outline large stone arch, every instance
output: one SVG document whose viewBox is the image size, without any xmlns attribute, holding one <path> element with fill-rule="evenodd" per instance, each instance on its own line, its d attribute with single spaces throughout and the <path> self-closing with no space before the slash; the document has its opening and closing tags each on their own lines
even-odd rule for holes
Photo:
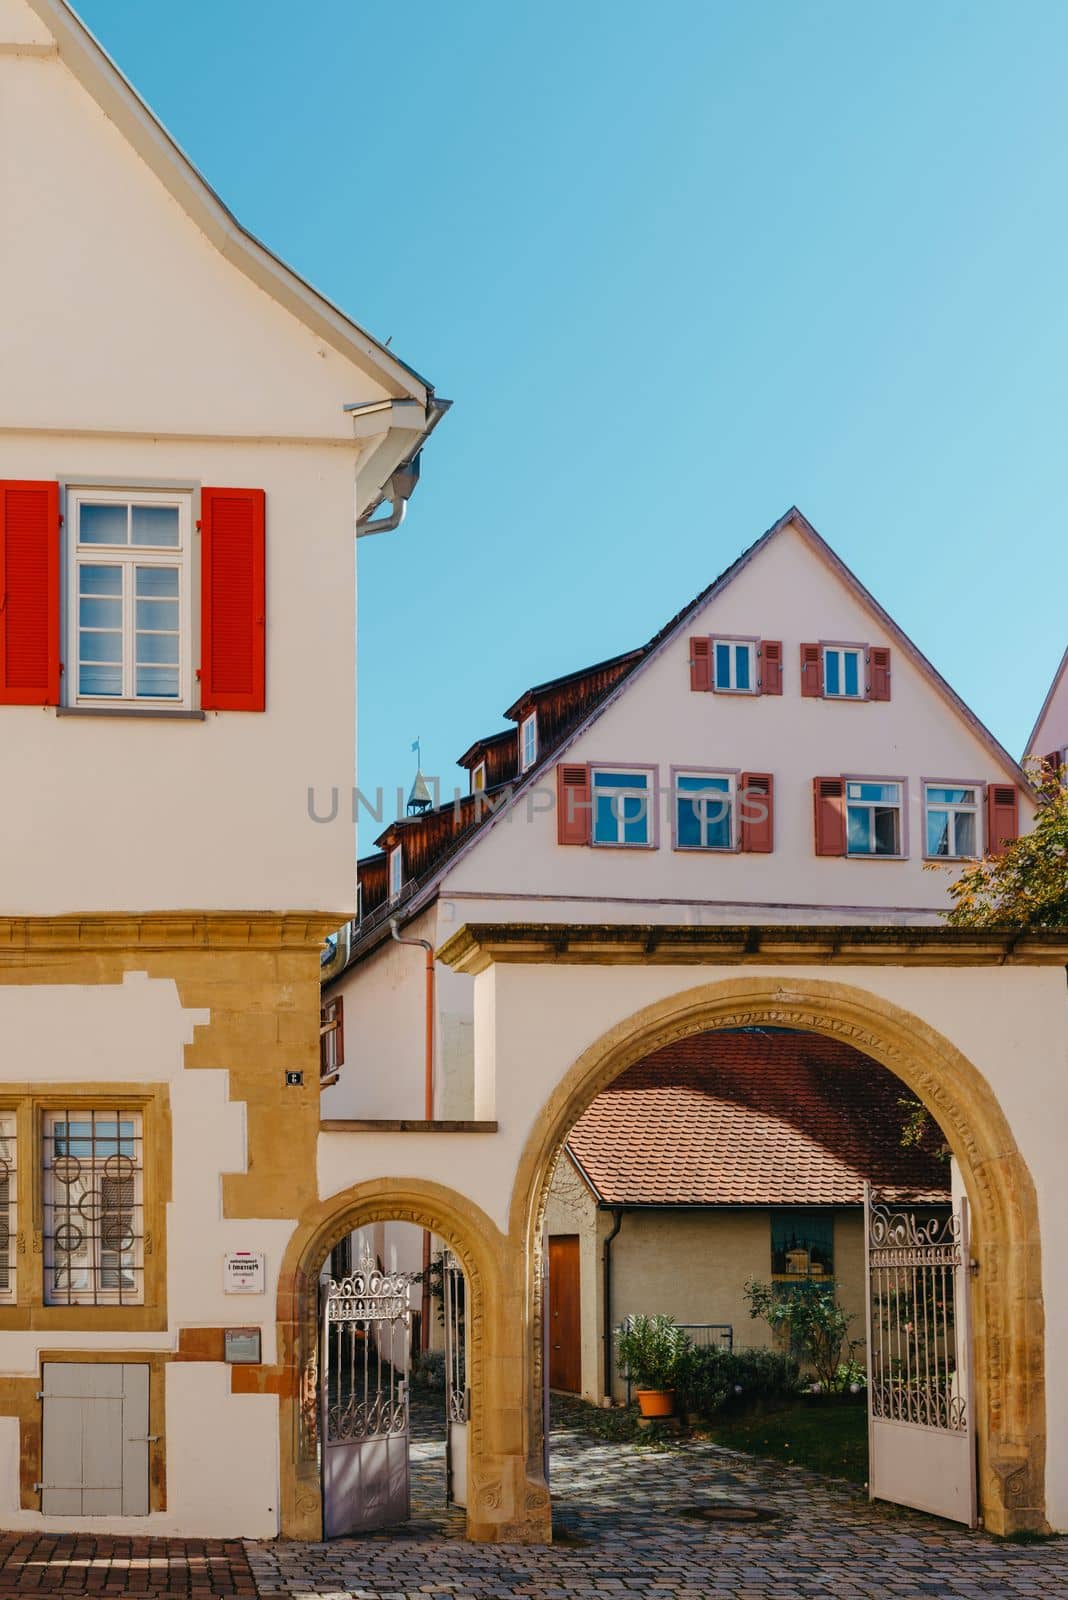
<svg viewBox="0 0 1068 1600">
<path fill-rule="evenodd" d="M 289 1243 L 279 1281 L 277 1314 L 280 1364 L 291 1376 L 280 1407 L 281 1531 L 284 1536 L 314 1540 L 322 1537 L 322 1504 L 315 1445 L 318 1329 L 318 1278 L 326 1254 L 347 1234 L 369 1222 L 408 1221 L 443 1238 L 462 1263 L 469 1290 L 468 1344 L 471 1382 L 468 1537 L 475 1540 L 528 1540 L 548 1536 L 548 1492 L 526 1482 L 525 1463 L 517 1442 L 522 1438 L 520 1352 L 515 1332 L 522 1322 L 522 1285 L 508 1240 L 478 1206 L 454 1190 L 418 1179 L 380 1178 L 334 1194 L 307 1213 Z M 502 1362 L 501 1351 L 514 1341 L 514 1359 Z"/>
<path fill-rule="evenodd" d="M 1045 1530 L 1045 1351 L 1038 1208 L 1034 1184 L 997 1099 L 982 1074 L 949 1040 L 916 1016 L 869 991 L 821 978 L 743 976 L 699 985 L 652 1004 L 616 1024 L 577 1058 L 552 1091 L 519 1159 L 511 1203 L 510 1234 L 527 1263 L 526 1302 L 530 1327 L 525 1366 L 528 1466 L 532 1476 L 541 1471 L 542 1225 L 553 1165 L 565 1135 L 592 1100 L 624 1070 L 663 1045 L 698 1032 L 766 1025 L 808 1031 L 841 1038 L 897 1075 L 939 1122 L 960 1166 L 973 1216 L 973 1252 L 977 1263 L 974 1350 L 977 1394 L 980 1506 L 986 1527 L 997 1534 Z"/>
</svg>

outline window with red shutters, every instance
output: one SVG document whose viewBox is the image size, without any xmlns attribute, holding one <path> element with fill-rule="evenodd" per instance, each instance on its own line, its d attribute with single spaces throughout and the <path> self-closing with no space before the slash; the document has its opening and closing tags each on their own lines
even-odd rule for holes
<svg viewBox="0 0 1068 1600">
<path fill-rule="evenodd" d="M 588 764 L 561 764 L 557 769 L 557 802 L 558 842 L 563 845 L 587 845 L 591 838 L 591 788 Z"/>
<path fill-rule="evenodd" d="M 0 704 L 53 705 L 59 704 L 60 672 L 60 620 L 59 507 L 57 481 L 0 481 Z"/>
<path fill-rule="evenodd" d="M 711 641 L 709 637 L 691 637 L 689 662 L 690 668 L 690 685 L 692 691 L 711 691 L 713 687 Z"/>
<path fill-rule="evenodd" d="M 344 1038 L 343 995 L 334 995 L 321 1006 L 320 1043 L 320 1082 L 335 1082 L 340 1068 L 344 1063 Z"/>
<path fill-rule="evenodd" d="M 766 695 L 782 695 L 782 642 L 762 640 L 759 646 L 759 692 Z"/>
<path fill-rule="evenodd" d="M 988 784 L 986 792 L 987 824 L 987 854 L 995 856 L 1003 854 L 1007 843 L 1017 838 L 1019 833 L 1018 812 L 1018 791 L 1015 785 L 1001 784 Z"/>
<path fill-rule="evenodd" d="M 1063 756 L 1063 751 L 1056 749 L 1045 755 L 1042 759 L 1044 765 L 1048 772 L 1055 776 L 1059 773 L 1064 763 Z"/>
<path fill-rule="evenodd" d="M 773 776 L 767 773 L 742 773 L 739 801 L 740 829 L 740 847 L 743 852 L 768 853 L 773 851 L 774 829 L 773 800 Z"/>
<path fill-rule="evenodd" d="M 202 489 L 202 528 L 201 705 L 204 709 L 262 711 L 265 707 L 265 498 L 262 489 Z"/>
<path fill-rule="evenodd" d="M 801 693 L 802 697 L 823 697 L 821 650 L 818 643 L 802 643 L 800 647 L 800 663 Z"/>
<path fill-rule="evenodd" d="M 871 647 L 867 653 L 867 699 L 874 701 L 889 701 L 891 697 L 891 653 L 889 647 Z"/>
<path fill-rule="evenodd" d="M 814 815 L 814 853 L 819 856 L 844 856 L 846 852 L 846 815 L 844 793 L 844 780 L 840 777 L 817 777 L 813 779 Z"/>
</svg>

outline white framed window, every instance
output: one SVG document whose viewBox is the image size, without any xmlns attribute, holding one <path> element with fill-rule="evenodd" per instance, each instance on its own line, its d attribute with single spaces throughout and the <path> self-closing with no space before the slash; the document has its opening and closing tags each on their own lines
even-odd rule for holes
<svg viewBox="0 0 1068 1600">
<path fill-rule="evenodd" d="M 756 641 L 745 641 L 713 639 L 713 652 L 714 689 L 718 692 L 755 693 L 757 681 L 756 666 Z"/>
<path fill-rule="evenodd" d="M 72 705 L 148 705 L 189 708 L 192 694 L 192 494 L 176 491 L 71 489 L 67 496 L 68 568 L 67 582 L 68 648 L 67 697 Z"/>
<path fill-rule="evenodd" d="M 823 646 L 823 691 L 826 698 L 863 699 L 865 692 L 863 648 L 850 646 Z"/>
<path fill-rule="evenodd" d="M 731 774 L 720 774 L 676 772 L 674 780 L 675 848 L 681 850 L 708 850 L 729 851 L 735 848 L 735 780 Z"/>
<path fill-rule="evenodd" d="M 847 827 L 846 832 L 846 854 L 853 856 L 879 856 L 900 857 L 903 852 L 902 782 L 898 781 L 846 780 Z"/>
<path fill-rule="evenodd" d="M 404 879 L 403 846 L 399 844 L 390 849 L 387 860 L 388 878 L 388 897 L 391 902 L 400 898 L 403 889 Z"/>
<path fill-rule="evenodd" d="M 484 791 L 486 787 L 486 765 L 485 761 L 481 761 L 473 769 L 471 775 L 471 793 L 479 793 Z"/>
<path fill-rule="evenodd" d="M 519 733 L 520 753 L 520 771 L 526 771 L 536 763 L 538 753 L 537 716 L 535 711 L 521 721 Z"/>
<path fill-rule="evenodd" d="M 654 842 L 651 812 L 652 774 L 648 769 L 593 767 L 591 771 L 592 841 L 594 845 L 633 847 L 648 847 Z"/>
<path fill-rule="evenodd" d="M 140 1304 L 144 1298 L 143 1126 L 140 1112 L 81 1108 L 45 1113 L 42 1126 L 44 1301 L 51 1305 Z"/>
<path fill-rule="evenodd" d="M 927 784 L 925 788 L 925 853 L 930 857 L 955 858 L 976 858 L 979 854 L 979 788 L 974 785 L 949 785 Z"/>
<path fill-rule="evenodd" d="M 0 1303 L 13 1303 L 16 1298 L 17 1186 L 17 1155 L 16 1116 L 13 1111 L 0 1113 Z"/>
</svg>

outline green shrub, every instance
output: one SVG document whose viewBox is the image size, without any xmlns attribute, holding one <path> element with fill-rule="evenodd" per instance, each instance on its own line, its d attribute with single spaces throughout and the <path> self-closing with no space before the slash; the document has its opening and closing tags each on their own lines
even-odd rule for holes
<svg viewBox="0 0 1068 1600">
<path fill-rule="evenodd" d="M 850 1325 L 855 1319 L 855 1314 L 846 1312 L 837 1299 L 833 1284 L 804 1278 L 796 1283 L 767 1283 L 752 1278 L 744 1285 L 752 1319 L 760 1318 L 786 1339 L 790 1353 L 814 1370 L 817 1383 L 825 1392 L 837 1392 L 841 1367 L 851 1365 L 859 1341 L 847 1339 Z"/>
<path fill-rule="evenodd" d="M 676 1371 L 681 1360 L 690 1347 L 688 1337 L 672 1317 L 660 1315 L 651 1317 L 636 1315 L 615 1330 L 617 1366 L 621 1375 L 640 1389 L 669 1390 L 676 1386 Z"/>
<path fill-rule="evenodd" d="M 791 1356 L 774 1350 L 750 1349 L 731 1351 L 716 1347 L 691 1347 L 680 1358 L 676 1373 L 676 1385 L 682 1406 L 689 1414 L 709 1417 L 718 1412 L 734 1413 L 793 1397 L 799 1390 L 799 1363 Z"/>
<path fill-rule="evenodd" d="M 444 1352 L 439 1350 L 429 1350 L 424 1352 L 414 1353 L 410 1368 L 410 1382 L 413 1389 L 431 1391 L 443 1391 L 445 1387 L 445 1361 Z"/>
</svg>

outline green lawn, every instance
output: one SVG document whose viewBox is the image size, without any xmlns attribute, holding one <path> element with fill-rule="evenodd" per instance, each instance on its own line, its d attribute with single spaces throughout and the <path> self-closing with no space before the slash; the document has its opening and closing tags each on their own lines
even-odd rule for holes
<svg viewBox="0 0 1068 1600">
<path fill-rule="evenodd" d="M 714 1443 L 749 1454 L 795 1463 L 820 1472 L 865 1484 L 868 1473 L 867 1410 L 863 1405 L 814 1405 L 798 1402 L 783 1410 L 757 1417 L 720 1418 L 695 1430 Z"/>
</svg>

